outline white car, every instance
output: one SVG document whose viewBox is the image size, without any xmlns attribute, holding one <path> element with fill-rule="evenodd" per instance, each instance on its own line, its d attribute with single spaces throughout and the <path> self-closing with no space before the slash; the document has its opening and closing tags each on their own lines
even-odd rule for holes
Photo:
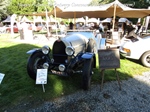
<svg viewBox="0 0 150 112">
<path fill-rule="evenodd" d="M 121 55 L 124 57 L 132 59 L 140 60 L 143 65 L 147 67 L 150 67 L 150 35 L 146 35 L 141 37 L 135 34 L 133 30 L 132 32 L 130 32 L 128 36 L 123 39 L 121 44 L 120 46 L 120 50 L 119 50 Z"/>
</svg>

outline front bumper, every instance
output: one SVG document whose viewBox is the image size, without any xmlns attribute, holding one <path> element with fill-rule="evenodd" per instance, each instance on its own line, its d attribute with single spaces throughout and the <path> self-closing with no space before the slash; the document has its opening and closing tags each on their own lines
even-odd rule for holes
<svg viewBox="0 0 150 112">
<path fill-rule="evenodd" d="M 122 56 L 125 57 L 127 56 L 127 52 L 126 52 L 122 50 L 119 51 Z"/>
</svg>

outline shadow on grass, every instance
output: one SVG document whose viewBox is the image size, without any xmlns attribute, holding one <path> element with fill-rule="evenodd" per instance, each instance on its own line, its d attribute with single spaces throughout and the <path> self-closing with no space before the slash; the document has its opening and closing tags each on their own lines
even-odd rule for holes
<svg viewBox="0 0 150 112">
<path fill-rule="evenodd" d="M 48 82 L 45 86 L 45 88 L 46 92 L 44 93 L 42 89 L 42 85 L 36 85 L 34 80 L 30 79 L 28 75 L 26 70 L 27 60 L 29 56 L 26 52 L 31 49 L 36 48 L 38 47 L 33 45 L 27 44 L 21 44 L 9 43 L 12 45 L 6 44 L 6 46 L 0 47 L 0 55 L 1 53 L 0 60 L 0 72 L 5 74 L 5 76 L 0 87 L 0 107 L 1 107 L 0 111 L 3 111 L 8 109 L 7 107 L 12 110 L 12 112 L 18 109 L 19 104 L 23 112 L 23 110 L 25 110 L 36 107 L 42 103 L 59 97 L 73 93 L 79 90 L 81 90 L 81 76 L 80 74 L 76 74 L 70 77 L 61 77 L 53 75 L 49 75 L 48 78 Z M 101 76 L 99 68 L 95 68 L 97 69 L 94 69 L 94 74 L 92 77 L 92 84 L 100 84 L 101 80 Z M 114 70 L 109 70 L 105 72 L 105 82 L 116 80 L 116 76 L 114 74 Z M 120 79 L 123 80 L 127 79 L 131 77 L 131 75 L 126 72 L 122 71 L 121 68 L 118 71 Z"/>
</svg>

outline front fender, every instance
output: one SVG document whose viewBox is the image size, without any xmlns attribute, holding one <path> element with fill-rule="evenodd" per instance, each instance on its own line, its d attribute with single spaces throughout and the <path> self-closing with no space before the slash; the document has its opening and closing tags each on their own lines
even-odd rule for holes
<svg viewBox="0 0 150 112">
<path fill-rule="evenodd" d="M 88 52 L 84 53 L 81 57 L 84 59 L 89 59 L 93 58 L 94 54 L 95 53 L 91 53 Z"/>
<path fill-rule="evenodd" d="M 28 54 L 33 54 L 34 52 L 41 51 L 40 48 L 34 48 L 36 49 L 32 49 L 26 52 Z"/>
</svg>

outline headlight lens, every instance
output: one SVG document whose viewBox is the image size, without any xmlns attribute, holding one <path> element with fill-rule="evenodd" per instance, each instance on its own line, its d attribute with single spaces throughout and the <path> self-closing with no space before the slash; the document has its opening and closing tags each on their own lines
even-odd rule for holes
<svg viewBox="0 0 150 112">
<path fill-rule="evenodd" d="M 130 51 L 130 49 L 124 48 L 123 47 L 123 51 L 127 52 L 128 54 Z"/>
<path fill-rule="evenodd" d="M 43 54 L 47 54 L 51 51 L 50 50 L 49 46 L 43 46 L 42 49 Z"/>
<path fill-rule="evenodd" d="M 74 53 L 75 52 L 73 47 L 69 46 L 67 46 L 65 50 L 67 55 L 72 56 Z"/>
<path fill-rule="evenodd" d="M 49 65 L 48 63 L 44 63 L 43 66 L 44 69 L 48 69 Z"/>
<path fill-rule="evenodd" d="M 65 70 L 65 66 L 62 64 L 59 65 L 59 70 L 63 72 Z"/>
</svg>

